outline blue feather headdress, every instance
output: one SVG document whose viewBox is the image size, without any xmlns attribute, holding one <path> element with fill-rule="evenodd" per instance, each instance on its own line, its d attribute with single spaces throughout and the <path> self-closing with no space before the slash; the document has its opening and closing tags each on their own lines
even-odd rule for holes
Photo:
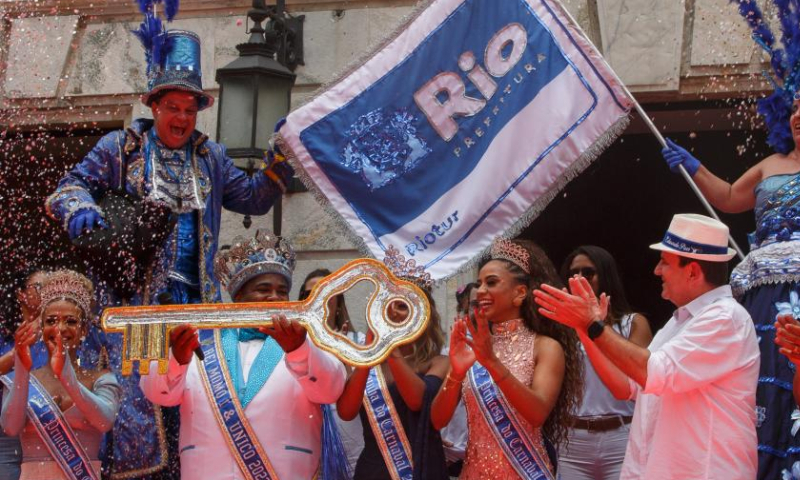
<svg viewBox="0 0 800 480">
<path fill-rule="evenodd" d="M 753 40 L 769 54 L 772 73 L 764 72 L 773 86 L 773 94 L 757 101 L 757 111 L 764 118 L 768 131 L 767 143 L 777 152 L 787 154 L 796 148 L 789 124 L 793 100 L 798 97 L 800 84 L 800 0 L 772 0 L 777 10 L 777 15 L 780 25 L 780 45 L 776 44 L 776 40 L 755 0 L 729 0 L 738 4 L 739 12 L 751 28 Z"/>
<path fill-rule="evenodd" d="M 144 18 L 138 29 L 133 31 L 134 35 L 140 40 L 145 51 L 148 80 L 165 68 L 164 64 L 167 54 L 167 34 L 159 17 L 156 10 L 156 5 L 163 2 L 161 0 L 137 0 L 140 11 L 144 14 Z M 163 0 L 166 20 L 171 22 L 177 13 L 180 0 Z"/>
<path fill-rule="evenodd" d="M 178 14 L 179 0 L 137 0 L 139 8 L 144 15 L 144 19 L 138 28 L 132 32 L 140 41 L 144 48 L 147 67 L 147 82 L 148 92 L 142 96 L 142 102 L 149 106 L 158 93 L 167 90 L 179 90 L 192 93 L 197 96 L 199 109 L 205 109 L 213 104 L 215 98 L 203 91 L 200 51 L 200 39 L 195 33 L 181 30 L 166 30 L 157 11 L 157 6 L 163 3 L 164 17 L 168 23 Z"/>
</svg>

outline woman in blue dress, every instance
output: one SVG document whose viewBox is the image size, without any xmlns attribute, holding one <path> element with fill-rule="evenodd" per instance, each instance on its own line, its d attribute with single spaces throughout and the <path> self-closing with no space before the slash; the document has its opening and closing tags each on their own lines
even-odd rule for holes
<svg viewBox="0 0 800 480">
<path fill-rule="evenodd" d="M 793 397 L 792 386 L 795 367 L 787 358 L 780 354 L 775 343 L 775 322 L 778 314 L 795 312 L 795 319 L 800 311 L 800 111 L 800 100 L 795 96 L 788 121 L 794 148 L 786 153 L 776 153 L 762 160 L 731 184 L 714 175 L 686 150 L 669 141 L 662 154 L 673 172 L 682 164 L 712 205 L 723 212 L 734 213 L 755 210 L 756 230 L 751 236 L 751 252 L 732 272 L 731 283 L 734 294 L 753 318 L 761 349 L 761 367 L 757 392 L 756 406 L 759 458 L 758 479 L 796 479 L 792 471 L 800 472 L 800 438 L 795 424 L 800 418 L 800 412 Z"/>
</svg>

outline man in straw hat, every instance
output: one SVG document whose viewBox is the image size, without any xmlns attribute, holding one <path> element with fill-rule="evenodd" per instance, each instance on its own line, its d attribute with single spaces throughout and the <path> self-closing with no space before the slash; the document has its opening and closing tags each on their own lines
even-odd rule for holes
<svg viewBox="0 0 800 480">
<path fill-rule="evenodd" d="M 735 254 L 727 246 L 728 228 L 719 221 L 697 214 L 677 214 L 662 241 L 650 247 L 662 253 L 654 273 L 662 279 L 662 297 L 678 307 L 672 318 L 657 334 L 648 348 L 638 347 L 601 322 L 611 299 L 601 295 L 599 302 L 586 279 L 577 276 L 569 280 L 570 293 L 545 285 L 534 293 L 542 314 L 576 330 L 597 373 L 612 391 L 627 390 L 636 403 L 621 479 L 679 480 L 720 478 L 749 480 L 755 478 L 757 466 L 755 396 L 760 360 L 757 338 L 750 316 L 733 298 L 727 280 L 727 263 Z"/>
<path fill-rule="evenodd" d="M 303 327 L 296 320 L 290 321 L 283 317 L 274 317 L 270 327 L 200 331 L 187 324 L 172 331 L 170 361 L 167 375 L 159 375 L 153 363 L 148 375 L 141 377 L 141 387 L 148 399 L 159 405 L 181 407 L 180 445 L 181 457 L 181 476 L 183 480 L 257 478 L 309 480 L 313 478 L 333 478 L 326 475 L 317 476 L 323 456 L 335 454 L 336 441 L 329 436 L 336 428 L 330 413 L 321 405 L 335 402 L 343 391 L 346 373 L 343 364 L 331 354 L 320 349 L 310 342 Z M 260 229 L 254 238 L 237 238 L 230 249 L 216 254 L 215 269 L 217 276 L 235 302 L 288 302 L 296 256 L 287 240 Z M 201 363 L 193 353 L 196 348 L 203 348 L 205 359 Z"/>
<path fill-rule="evenodd" d="M 106 283 L 99 286 L 110 303 L 126 300 L 133 305 L 159 303 L 213 303 L 221 300 L 220 289 L 213 270 L 213 259 L 217 250 L 222 208 L 242 214 L 265 215 L 283 191 L 293 172 L 287 163 L 274 163 L 269 155 L 262 169 L 251 177 L 235 167 L 225 148 L 195 129 L 199 112 L 213 105 L 214 98 L 202 89 L 200 39 L 194 32 L 164 29 L 156 12 L 154 0 L 140 0 L 145 19 L 135 34 L 143 43 L 147 65 L 148 90 L 140 99 L 152 111 L 153 120 L 135 119 L 129 128 L 107 134 L 60 182 L 55 192 L 45 201 L 48 214 L 63 225 L 72 240 L 89 248 L 93 272 Z M 171 430 L 176 428 L 173 412 L 157 408 L 144 398 L 138 386 L 138 372 L 122 380 L 123 401 L 114 429 L 105 466 L 113 480 L 137 478 L 146 479 L 177 478 L 177 451 Z M 97 341 L 106 348 L 112 370 L 120 371 L 121 335 L 105 335 L 96 332 Z M 111 208 L 111 199 L 122 197 L 133 208 Z M 177 12 L 177 2 L 166 1 L 167 21 Z M 110 262 L 114 266 L 107 276 L 100 273 Z M 119 257 L 135 259 L 119 266 Z M 120 277 L 133 277 L 120 288 Z M 143 253 L 142 244 L 152 246 Z"/>
</svg>

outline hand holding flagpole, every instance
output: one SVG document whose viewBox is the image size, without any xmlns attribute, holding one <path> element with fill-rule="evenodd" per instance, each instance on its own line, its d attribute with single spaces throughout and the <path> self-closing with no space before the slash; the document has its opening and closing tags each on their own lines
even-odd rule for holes
<svg viewBox="0 0 800 480">
<path fill-rule="evenodd" d="M 630 91 L 624 83 L 610 67 L 608 70 L 616 79 L 619 85 L 631 101 L 638 114 L 656 137 L 664 149 L 668 147 L 666 140 L 639 103 L 633 96 Z M 682 164 L 677 166 L 680 173 L 692 189 L 712 218 L 721 221 L 713 208 L 692 178 Z M 560 2 L 556 2 L 560 10 L 580 32 L 587 42 L 591 42 L 580 25 L 574 18 L 569 11 L 560 4 Z M 744 253 L 729 232 L 728 239 L 732 247 L 737 253 L 740 259 L 744 261 Z M 595 45 L 595 50 L 599 51 Z"/>
</svg>

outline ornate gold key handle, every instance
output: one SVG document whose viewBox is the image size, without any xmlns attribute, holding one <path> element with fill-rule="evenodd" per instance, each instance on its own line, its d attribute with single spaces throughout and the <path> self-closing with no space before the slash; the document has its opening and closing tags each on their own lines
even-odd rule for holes
<svg viewBox="0 0 800 480">
<path fill-rule="evenodd" d="M 308 331 L 312 341 L 319 347 L 332 353 L 344 362 L 354 366 L 371 366 L 382 362 L 394 347 L 414 341 L 424 331 L 430 316 L 430 305 L 424 293 L 415 284 L 399 279 L 391 274 L 381 262 L 370 259 L 360 259 L 351 262 L 316 284 L 308 298 L 301 302 L 284 302 L 217 304 L 164 305 L 106 308 L 100 321 L 105 332 L 123 333 L 122 375 L 128 375 L 132 372 L 134 359 L 139 361 L 139 373 L 147 374 L 150 360 L 159 360 L 159 373 L 167 373 L 170 330 L 181 324 L 190 324 L 202 329 L 270 326 L 272 315 L 284 315 L 289 319 L 298 319 Z M 374 341 L 369 345 L 358 345 L 346 337 L 332 331 L 326 323 L 329 299 L 348 290 L 361 281 L 372 283 L 375 288 L 367 303 L 366 314 L 370 329 L 374 332 Z M 388 317 L 388 304 L 399 300 L 409 305 L 409 314 L 405 321 L 399 324 L 391 322 Z"/>
</svg>

